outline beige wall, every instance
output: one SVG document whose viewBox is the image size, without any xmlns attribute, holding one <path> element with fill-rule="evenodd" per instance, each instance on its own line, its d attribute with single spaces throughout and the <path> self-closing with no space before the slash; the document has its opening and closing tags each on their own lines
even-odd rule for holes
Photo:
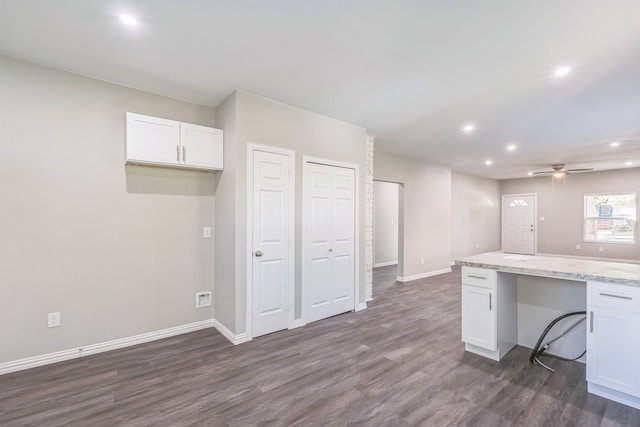
<svg viewBox="0 0 640 427">
<path fill-rule="evenodd" d="M 374 266 L 385 265 L 398 262 L 398 220 L 399 184 L 379 181 L 374 181 Z"/>
<path fill-rule="evenodd" d="M 415 160 L 379 151 L 375 151 L 374 180 L 402 183 L 399 194 L 400 203 L 399 256 L 400 261 L 398 275 L 405 278 L 444 270 L 450 268 L 451 246 L 451 169 L 436 163 Z"/>
<path fill-rule="evenodd" d="M 356 164 L 360 167 L 359 182 L 360 205 L 358 213 L 360 224 L 360 239 L 358 243 L 360 250 L 359 270 L 360 280 L 359 286 L 360 302 L 364 301 L 365 294 L 364 253 L 364 242 L 365 146 L 366 134 L 365 129 L 242 91 L 237 91 L 231 96 L 235 98 L 237 136 L 233 139 L 225 137 L 225 150 L 229 143 L 234 145 L 236 165 L 235 176 L 235 213 L 233 225 L 227 224 L 235 233 L 234 239 L 236 243 L 235 265 L 217 266 L 217 273 L 231 277 L 219 268 L 235 270 L 235 325 L 222 323 L 235 334 L 246 333 L 246 255 L 247 209 L 246 200 L 247 194 L 246 171 L 247 143 L 255 143 L 296 150 L 296 247 L 295 316 L 297 320 L 301 315 L 301 254 L 302 176 L 302 156 L 306 155 Z M 224 208 L 218 203 L 216 207 L 218 213 Z M 225 167 L 222 179 L 227 172 Z"/>
<path fill-rule="evenodd" d="M 232 331 L 235 330 L 236 320 L 236 312 L 235 307 L 237 302 L 236 289 L 236 269 L 234 268 L 237 248 L 234 228 L 236 213 L 236 187 L 237 151 L 236 144 L 231 143 L 237 139 L 236 112 L 236 99 L 235 92 L 215 108 L 216 124 L 224 130 L 224 170 L 216 175 L 215 233 L 214 240 L 217 250 L 215 260 L 215 281 L 214 310 L 216 320 Z"/>
<path fill-rule="evenodd" d="M 532 193 L 537 193 L 537 225 L 538 253 L 621 259 L 640 260 L 640 252 L 638 240 L 638 232 L 636 228 L 636 244 L 587 243 L 583 242 L 583 233 L 584 197 L 586 193 L 635 191 L 640 197 L 640 167 L 620 170 L 596 172 L 568 175 L 564 183 L 560 182 L 553 185 L 550 177 L 542 177 L 506 180 L 501 183 L 502 195 Z M 598 247 L 603 247 L 604 252 L 599 252 Z M 544 217 L 545 221 L 540 221 L 539 217 Z M 576 249 L 576 245 L 580 245 L 582 249 Z"/>
<path fill-rule="evenodd" d="M 497 251 L 501 249 L 501 189 L 499 181 L 452 172 L 452 194 L 451 211 L 452 225 L 451 242 L 452 248 L 451 259 L 454 260 L 480 253 L 492 251 Z"/>
<path fill-rule="evenodd" d="M 0 127 L 2 134 L 0 161 L 0 259 L 2 263 L 0 270 L 0 363 L 149 332 L 213 318 L 213 307 L 195 309 L 195 293 L 213 289 L 213 239 L 202 239 L 202 227 L 213 225 L 215 175 L 210 173 L 124 166 L 125 113 L 129 111 L 204 125 L 214 125 L 213 109 L 207 108 L 0 56 Z M 62 327 L 47 329 L 47 313 L 61 311 Z"/>
</svg>

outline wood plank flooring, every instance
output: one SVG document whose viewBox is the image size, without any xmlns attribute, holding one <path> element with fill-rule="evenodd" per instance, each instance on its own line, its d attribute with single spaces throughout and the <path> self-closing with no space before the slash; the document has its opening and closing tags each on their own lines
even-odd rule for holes
<svg viewBox="0 0 640 427">
<path fill-rule="evenodd" d="M 552 373 L 528 363 L 529 349 L 517 347 L 499 363 L 464 352 L 460 337 L 460 271 L 403 284 L 395 282 L 395 266 L 374 270 L 374 299 L 367 310 L 341 315 L 300 328 L 268 335 L 235 347 L 213 329 L 206 330 L 66 362 L 0 376 L 0 426 L 335 426 L 352 425 L 375 426 L 589 426 L 640 425 L 640 411 L 587 393 L 584 364 L 549 360 L 558 372 Z"/>
</svg>

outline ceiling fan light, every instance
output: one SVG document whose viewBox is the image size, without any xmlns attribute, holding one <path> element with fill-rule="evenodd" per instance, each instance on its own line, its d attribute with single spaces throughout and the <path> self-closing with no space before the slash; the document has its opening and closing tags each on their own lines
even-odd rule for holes
<svg viewBox="0 0 640 427">
<path fill-rule="evenodd" d="M 557 171 L 553 173 L 553 177 L 557 178 L 561 178 L 564 177 L 565 173 L 564 171 Z"/>
</svg>

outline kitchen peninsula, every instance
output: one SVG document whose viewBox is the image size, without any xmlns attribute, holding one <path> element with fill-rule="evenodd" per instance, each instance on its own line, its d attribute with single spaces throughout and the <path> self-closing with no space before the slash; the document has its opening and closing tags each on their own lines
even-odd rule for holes
<svg viewBox="0 0 640 427">
<path fill-rule="evenodd" d="M 529 304 L 522 299 L 540 294 L 539 300 L 555 304 L 556 300 L 561 300 L 568 305 L 565 311 L 587 311 L 587 318 L 580 337 L 587 349 L 586 360 L 588 388 L 590 392 L 640 409 L 640 264 L 548 256 L 534 256 L 491 252 L 456 260 L 456 264 L 462 266 L 462 337 L 466 350 L 498 361 L 517 344 L 531 346 L 531 338 L 524 339 L 522 335 L 531 334 L 530 325 L 535 323 L 535 316 L 548 316 L 543 303 Z M 555 314 L 544 323 L 554 319 Z"/>
</svg>

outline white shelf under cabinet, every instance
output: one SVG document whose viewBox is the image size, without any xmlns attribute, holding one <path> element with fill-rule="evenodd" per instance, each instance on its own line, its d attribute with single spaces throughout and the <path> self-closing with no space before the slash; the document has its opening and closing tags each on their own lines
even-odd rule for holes
<svg viewBox="0 0 640 427">
<path fill-rule="evenodd" d="M 214 171 L 223 169 L 223 130 L 213 128 L 127 112 L 126 145 L 126 163 L 153 166 Z"/>
</svg>

